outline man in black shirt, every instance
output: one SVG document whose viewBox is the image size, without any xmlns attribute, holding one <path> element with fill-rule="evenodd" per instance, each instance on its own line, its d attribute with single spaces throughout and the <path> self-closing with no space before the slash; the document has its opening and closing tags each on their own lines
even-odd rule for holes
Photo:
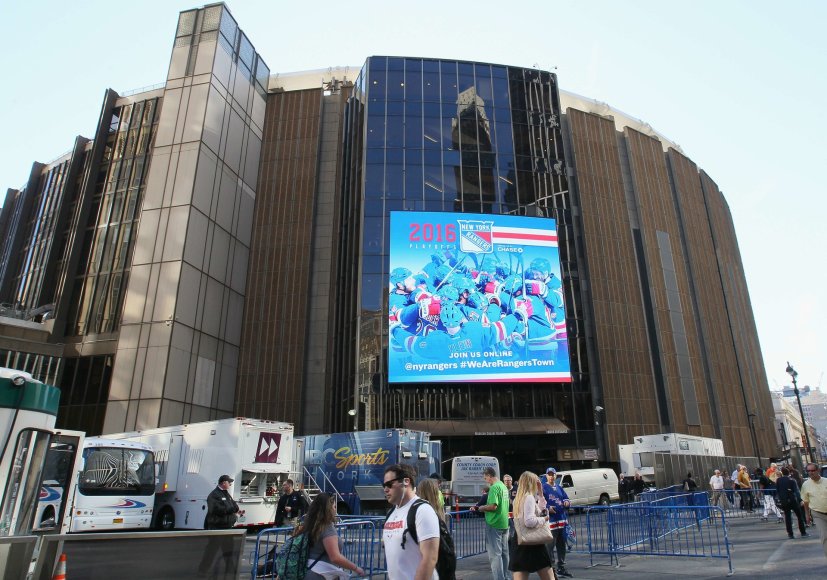
<svg viewBox="0 0 827 580">
<path fill-rule="evenodd" d="M 207 497 L 207 506 L 206 529 L 213 530 L 232 529 L 238 517 L 244 515 L 244 510 L 240 510 L 237 504 L 229 492 L 229 490 L 234 480 L 227 474 L 220 476 L 217 486 Z M 216 536 L 210 538 L 198 568 L 199 576 L 206 576 L 215 572 L 216 559 L 223 564 L 223 573 L 235 573 L 235 564 L 233 560 L 233 541 L 231 536 Z"/>
<path fill-rule="evenodd" d="M 294 489 L 294 483 L 292 479 L 287 479 L 282 486 L 282 494 L 278 502 L 275 518 L 275 526 L 280 527 L 289 524 L 294 520 L 307 512 L 307 505 L 303 494 L 299 491 Z"/>
<path fill-rule="evenodd" d="M 791 511 L 795 513 L 798 521 L 798 526 L 802 537 L 808 537 L 803 511 L 801 505 L 800 491 L 796 482 L 790 475 L 790 469 L 784 466 L 781 470 L 782 476 L 777 479 L 775 484 L 782 511 L 783 511 L 787 534 L 789 538 L 793 538 Z"/>
</svg>

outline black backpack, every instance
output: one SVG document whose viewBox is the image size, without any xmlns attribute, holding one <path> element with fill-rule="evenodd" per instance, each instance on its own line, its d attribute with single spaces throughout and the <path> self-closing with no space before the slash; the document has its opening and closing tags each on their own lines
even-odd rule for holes
<svg viewBox="0 0 827 580">
<path fill-rule="evenodd" d="M 436 568 L 440 580 L 456 580 L 456 554 L 453 540 L 445 522 L 440 518 L 438 518 L 440 536 L 438 556 Z M 407 528 L 403 533 L 401 545 L 404 550 L 407 538 L 405 534 L 410 534 L 412 540 L 418 545 L 418 537 L 416 529 L 416 513 L 419 507 L 424 504 L 427 506 L 428 502 L 422 499 L 419 499 L 412 504 L 407 515 Z M 387 515 L 385 523 L 394 510 L 392 509 Z"/>
</svg>

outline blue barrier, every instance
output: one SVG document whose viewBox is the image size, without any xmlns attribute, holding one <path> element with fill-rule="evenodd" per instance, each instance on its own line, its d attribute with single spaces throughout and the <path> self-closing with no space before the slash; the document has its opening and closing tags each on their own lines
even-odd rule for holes
<svg viewBox="0 0 827 580">
<path fill-rule="evenodd" d="M 731 556 L 724 511 L 720 508 L 706 505 L 662 505 L 641 503 L 593 507 L 588 510 L 586 526 L 591 565 L 595 565 L 594 555 L 604 554 L 609 556 L 609 563 L 619 564 L 619 556 L 638 555 L 707 558 L 727 558 L 730 576 L 733 572 Z M 699 494 L 685 494 L 694 496 Z"/>
<path fill-rule="evenodd" d="M 385 574 L 387 569 L 384 565 L 384 559 L 381 547 L 381 531 L 377 534 L 377 529 L 381 530 L 377 523 L 377 518 L 365 519 L 349 519 L 335 525 L 337 533 L 343 542 L 342 554 L 347 558 L 365 570 L 369 577 L 375 574 Z M 273 549 L 276 553 L 293 531 L 292 527 L 263 529 L 257 536 L 256 543 L 251 559 L 251 580 L 264 577 L 273 577 L 268 573 L 268 556 Z"/>
</svg>

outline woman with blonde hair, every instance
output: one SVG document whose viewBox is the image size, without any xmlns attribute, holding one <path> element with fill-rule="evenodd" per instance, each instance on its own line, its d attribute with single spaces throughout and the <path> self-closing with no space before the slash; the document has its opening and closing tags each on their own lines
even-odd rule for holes
<svg viewBox="0 0 827 580">
<path fill-rule="evenodd" d="M 426 478 L 419 482 L 416 489 L 416 492 L 418 496 L 428 502 L 433 508 L 439 518 L 444 522 L 445 518 L 444 508 L 442 502 L 440 502 L 440 494 L 439 483 L 436 479 Z"/>
<path fill-rule="evenodd" d="M 513 516 L 515 520 L 521 519 L 526 528 L 532 529 L 542 525 L 548 526 L 548 515 L 537 515 L 541 511 L 545 514 L 546 503 L 539 478 L 536 474 L 526 471 L 519 477 L 517 494 L 513 504 Z M 545 544 L 529 545 L 519 545 L 516 532 L 509 540 L 509 549 L 510 555 L 509 570 L 513 572 L 514 580 L 526 580 L 532 572 L 536 572 L 541 579 L 548 580 L 553 580 L 555 576 L 551 568 L 551 561 Z"/>
</svg>

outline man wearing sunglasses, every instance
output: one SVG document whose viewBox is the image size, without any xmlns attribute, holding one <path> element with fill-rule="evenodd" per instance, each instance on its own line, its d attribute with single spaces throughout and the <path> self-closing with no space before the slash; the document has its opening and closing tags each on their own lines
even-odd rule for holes
<svg viewBox="0 0 827 580">
<path fill-rule="evenodd" d="M 808 515 L 808 523 L 814 523 L 820 534 L 822 546 L 826 557 L 827 555 L 827 481 L 821 477 L 819 467 L 814 463 L 810 463 L 806 466 L 807 478 L 802 485 L 801 495 L 804 505 L 805 511 Z"/>
<path fill-rule="evenodd" d="M 415 524 L 418 543 L 412 539 L 407 528 L 407 519 L 411 506 L 419 499 L 414 492 L 415 472 L 412 466 L 397 464 L 385 468 L 383 484 L 385 498 L 394 508 L 384 523 L 383 538 L 389 580 L 439 580 L 435 569 L 439 552 L 440 534 L 438 518 L 433 508 L 427 503 L 419 505 L 415 513 Z"/>
</svg>

